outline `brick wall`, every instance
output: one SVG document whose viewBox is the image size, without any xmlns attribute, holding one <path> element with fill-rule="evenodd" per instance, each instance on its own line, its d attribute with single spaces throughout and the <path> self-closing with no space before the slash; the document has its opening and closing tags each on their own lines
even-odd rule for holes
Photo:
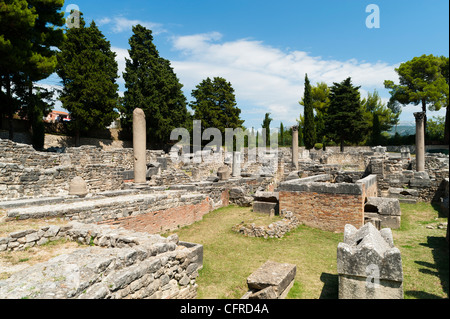
<svg viewBox="0 0 450 319">
<path fill-rule="evenodd" d="M 119 218 L 98 223 L 100 224 L 118 225 L 127 229 L 138 231 L 142 231 L 154 234 L 176 229 L 180 227 L 186 226 L 201 220 L 204 215 L 211 211 L 211 204 L 209 198 L 206 198 L 198 204 L 188 204 L 176 207 L 161 210 L 153 211 L 141 215 Z"/>
<path fill-rule="evenodd" d="M 364 225 L 364 211 L 363 207 L 364 203 L 361 195 L 337 194 L 333 194 L 305 192 L 280 191 L 279 195 L 280 209 L 285 209 L 295 213 L 300 222 L 308 226 L 324 230 L 338 232 L 343 232 L 346 224 L 350 224 L 358 228 Z"/>
<path fill-rule="evenodd" d="M 324 174 L 321 175 L 283 182 L 279 185 L 279 204 L 280 210 L 285 210 L 293 212 L 300 222 L 308 226 L 324 230 L 338 232 L 343 232 L 346 224 L 350 224 L 358 228 L 364 225 L 364 205 L 366 196 L 376 194 L 377 186 L 376 175 L 370 175 L 353 183 L 330 183 L 331 175 Z"/>
</svg>

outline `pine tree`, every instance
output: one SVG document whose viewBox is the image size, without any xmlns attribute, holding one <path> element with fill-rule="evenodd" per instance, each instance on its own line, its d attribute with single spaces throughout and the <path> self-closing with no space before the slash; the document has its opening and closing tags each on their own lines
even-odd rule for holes
<svg viewBox="0 0 450 319">
<path fill-rule="evenodd" d="M 16 84 L 20 78 L 19 74 L 25 71 L 25 65 L 31 56 L 31 52 L 32 43 L 29 35 L 34 27 L 37 16 L 35 9 L 30 7 L 26 0 L 2 0 L 0 3 L 0 122 L 2 122 L 3 115 L 7 115 L 9 122 L 9 139 L 13 139 L 14 135 L 13 124 L 13 116 L 20 107 L 20 103 L 19 99 L 15 93 Z"/>
<path fill-rule="evenodd" d="M 29 35 L 32 43 L 31 54 L 25 66 L 24 82 L 26 89 L 23 95 L 24 105 L 24 109 L 22 113 L 27 117 L 30 122 L 33 145 L 36 149 L 43 149 L 45 136 L 43 120 L 43 116 L 47 115 L 53 104 L 45 101 L 49 98 L 53 96 L 53 92 L 43 89 L 35 88 L 34 82 L 44 79 L 51 75 L 55 70 L 57 63 L 56 52 L 55 48 L 59 47 L 62 43 L 64 39 L 64 35 L 62 27 L 64 24 L 64 12 L 59 11 L 64 4 L 64 0 L 28 0 L 29 6 L 35 9 L 37 16 L 34 27 Z"/>
<path fill-rule="evenodd" d="M 241 110 L 236 106 L 237 104 L 235 99 L 234 90 L 230 82 L 227 82 L 224 78 L 216 77 L 212 80 L 209 77 L 200 83 L 191 93 L 195 100 L 189 104 L 194 111 L 194 119 L 201 120 L 202 122 L 202 126 L 206 128 L 218 128 L 224 137 L 225 135 L 225 128 L 241 128 L 244 121 L 240 119 Z"/>
<path fill-rule="evenodd" d="M 344 150 L 344 142 L 358 143 L 363 139 L 367 131 L 368 125 L 364 117 L 364 112 L 360 103 L 359 87 L 354 87 L 351 82 L 351 78 L 350 77 L 340 83 L 334 83 L 330 90 L 330 104 L 327 112 L 325 116 L 325 124 L 327 135 L 340 144 L 340 149 L 342 153 Z"/>
<path fill-rule="evenodd" d="M 85 27 L 85 23 L 80 13 L 80 28 L 72 28 L 67 31 L 67 38 L 61 46 L 61 50 L 57 55 L 58 62 L 57 73 L 60 77 L 64 86 L 60 97 L 63 107 L 68 110 L 72 119 L 71 124 L 75 132 L 76 145 L 80 144 L 80 132 L 96 129 L 104 129 L 113 122 L 118 116 L 116 109 L 118 105 L 118 85 L 116 84 L 118 65 L 115 59 L 115 54 L 111 49 L 111 45 L 97 27 L 93 20 L 89 27 Z"/>
<path fill-rule="evenodd" d="M 126 90 L 123 100 L 123 108 L 122 127 L 127 130 L 131 130 L 132 124 L 132 114 L 135 108 L 142 108 L 146 116 L 147 130 L 152 146 L 159 146 L 170 142 L 170 134 L 173 129 L 181 127 L 185 128 L 189 127 L 189 121 L 190 117 L 186 107 L 186 99 L 181 90 L 183 86 L 179 81 L 170 64 L 170 61 L 160 57 L 153 40 L 152 31 L 140 25 L 137 25 L 132 28 L 133 34 L 129 40 L 130 47 L 129 52 L 130 59 L 126 59 L 126 66 L 124 76 Z"/>
<path fill-rule="evenodd" d="M 311 149 L 314 147 L 316 140 L 316 133 L 314 121 L 314 115 L 311 94 L 311 86 L 307 74 L 305 76 L 305 83 L 303 103 L 304 103 L 304 116 L 303 139 L 306 149 Z"/>
</svg>

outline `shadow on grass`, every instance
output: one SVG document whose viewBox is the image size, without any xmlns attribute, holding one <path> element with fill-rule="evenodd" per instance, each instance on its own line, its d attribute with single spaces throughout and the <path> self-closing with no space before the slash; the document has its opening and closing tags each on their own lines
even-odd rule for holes
<svg viewBox="0 0 450 319">
<path fill-rule="evenodd" d="M 441 207 L 441 203 L 435 201 L 431 203 L 431 207 L 432 206 L 434 210 L 438 212 L 438 216 L 439 218 L 443 218 L 448 217 L 446 213 L 445 213 Z"/>
<path fill-rule="evenodd" d="M 322 273 L 320 279 L 324 284 L 321 294 L 319 298 L 322 299 L 338 299 L 338 275 L 326 273 Z"/>
<path fill-rule="evenodd" d="M 427 236 L 427 243 L 420 243 L 420 245 L 427 247 L 431 249 L 434 261 L 434 264 L 428 262 L 420 261 L 415 261 L 415 263 L 425 268 L 418 269 L 422 273 L 435 276 L 439 278 L 443 290 L 448 299 L 449 293 L 449 255 L 448 244 L 445 237 L 437 237 Z M 418 291 L 407 291 L 404 293 L 413 297 L 426 299 L 433 298 L 442 298 L 440 297 L 426 292 Z"/>
</svg>

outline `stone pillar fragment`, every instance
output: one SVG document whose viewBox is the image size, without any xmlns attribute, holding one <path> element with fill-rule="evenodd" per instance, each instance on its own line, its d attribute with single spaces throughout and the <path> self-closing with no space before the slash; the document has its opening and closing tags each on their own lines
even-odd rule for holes
<svg viewBox="0 0 450 319">
<path fill-rule="evenodd" d="M 146 126 L 145 115 L 142 109 L 136 108 L 133 112 L 133 141 L 134 163 L 134 183 L 146 183 L 146 173 L 147 169 L 146 164 Z"/>
<path fill-rule="evenodd" d="M 416 112 L 414 114 L 416 122 L 416 171 L 420 172 L 425 171 L 425 141 L 424 130 L 425 112 Z"/>
<path fill-rule="evenodd" d="M 298 170 L 298 131 L 299 127 L 297 126 L 292 126 L 292 163 L 296 170 Z"/>
<path fill-rule="evenodd" d="M 410 161 L 411 156 L 410 155 L 410 151 L 409 147 L 405 146 L 401 148 L 401 159 L 406 161 Z"/>
<path fill-rule="evenodd" d="M 241 175 L 241 152 L 233 152 L 233 156 L 232 171 L 232 176 L 235 177 L 240 177 Z"/>
</svg>

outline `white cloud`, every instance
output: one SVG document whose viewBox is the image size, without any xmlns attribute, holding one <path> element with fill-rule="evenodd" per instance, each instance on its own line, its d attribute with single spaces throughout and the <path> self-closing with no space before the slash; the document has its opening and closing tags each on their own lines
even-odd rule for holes
<svg viewBox="0 0 450 319">
<path fill-rule="evenodd" d="M 111 25 L 113 33 L 120 33 L 124 32 L 131 31 L 133 26 L 139 24 L 147 28 L 152 30 L 153 34 L 159 34 L 167 31 L 163 28 L 162 24 L 148 21 L 144 21 L 135 19 L 128 19 L 121 16 L 117 16 L 112 18 L 106 17 L 99 20 L 99 25 Z"/>
<path fill-rule="evenodd" d="M 116 53 L 116 60 L 118 64 L 118 72 L 119 78 L 117 82 L 120 84 L 124 84 L 123 76 L 123 72 L 125 72 L 125 68 L 126 64 L 125 58 L 129 58 L 129 54 L 127 49 L 116 47 L 112 46 L 114 47 L 111 47 L 111 50 Z"/>
<path fill-rule="evenodd" d="M 307 73 L 312 84 L 323 81 L 330 85 L 334 82 L 340 82 L 350 76 L 354 85 L 361 86 L 361 94 L 377 89 L 383 98 L 387 99 L 388 94 L 383 85 L 384 80 L 388 79 L 397 80 L 398 76 L 394 69 L 399 65 L 393 65 L 383 62 L 370 63 L 362 62 L 352 59 L 345 61 L 332 60 L 311 56 L 308 52 L 298 51 L 283 51 L 265 44 L 260 41 L 245 39 L 227 42 L 220 42 L 222 34 L 215 32 L 201 34 L 172 37 L 173 49 L 180 51 L 182 58 L 172 62 L 175 71 L 188 94 L 205 78 L 218 76 L 223 77 L 232 83 L 238 101 L 238 105 L 242 110 L 241 117 L 251 121 L 246 126 L 260 126 L 265 112 L 270 112 L 275 125 L 282 121 L 288 125 L 294 124 L 303 108 L 297 103 L 302 98 L 305 73 Z"/>
</svg>

